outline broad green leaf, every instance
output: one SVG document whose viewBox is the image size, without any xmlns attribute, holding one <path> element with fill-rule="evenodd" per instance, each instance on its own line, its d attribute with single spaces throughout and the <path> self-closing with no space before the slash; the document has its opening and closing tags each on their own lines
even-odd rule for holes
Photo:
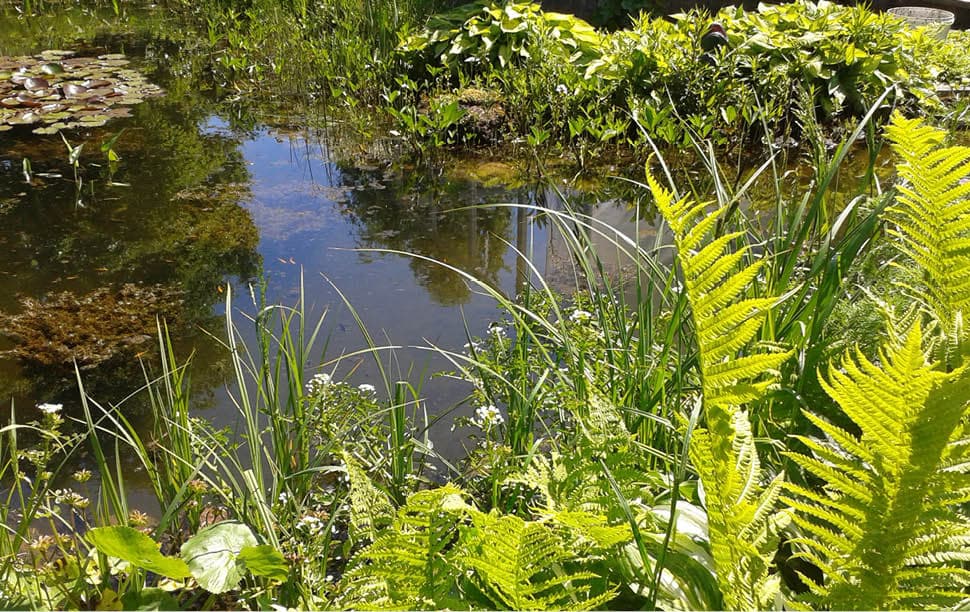
<svg viewBox="0 0 970 612">
<path fill-rule="evenodd" d="M 237 521 L 224 521 L 201 530 L 181 546 L 181 554 L 187 563 L 192 575 L 201 586 L 212 593 L 222 593 L 237 587 L 242 577 L 242 568 L 236 563 L 243 548 L 258 546 L 258 542 L 249 527 Z"/>
<path fill-rule="evenodd" d="M 176 610 L 181 609 L 178 602 L 171 594 L 160 588 L 146 588 L 136 592 L 128 592 L 121 599 L 122 609 L 126 610 L 143 611 Z"/>
<path fill-rule="evenodd" d="M 190 573 L 189 567 L 179 558 L 163 556 L 159 549 L 159 544 L 146 535 L 130 527 L 122 526 L 93 528 L 87 535 L 88 541 L 100 552 L 111 557 L 119 558 L 139 568 L 175 579 L 188 577 Z"/>
<path fill-rule="evenodd" d="M 251 574 L 281 581 L 288 579 L 289 567 L 281 552 L 269 545 L 247 546 L 240 551 L 237 559 Z"/>
</svg>

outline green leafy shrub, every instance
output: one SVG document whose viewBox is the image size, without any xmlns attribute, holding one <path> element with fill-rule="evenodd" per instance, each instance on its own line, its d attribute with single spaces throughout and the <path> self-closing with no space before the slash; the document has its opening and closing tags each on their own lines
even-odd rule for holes
<svg viewBox="0 0 970 612">
<path fill-rule="evenodd" d="M 476 2 L 461 6 L 446 13 L 432 17 L 425 28 L 406 37 L 398 49 L 407 61 L 417 68 L 429 60 L 456 72 L 462 65 L 473 72 L 493 67 L 502 68 L 519 63 L 532 56 L 536 45 L 554 45 L 560 48 L 568 61 L 583 64 L 597 55 L 600 36 L 592 26 L 574 16 L 542 11 L 538 4 L 529 2 L 512 3 Z"/>
</svg>

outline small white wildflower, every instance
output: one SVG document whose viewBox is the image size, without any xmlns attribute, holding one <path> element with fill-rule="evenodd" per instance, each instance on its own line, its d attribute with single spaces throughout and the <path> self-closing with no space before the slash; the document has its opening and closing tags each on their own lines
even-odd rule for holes
<svg viewBox="0 0 970 612">
<path fill-rule="evenodd" d="M 498 409 L 493 405 L 482 406 L 476 409 L 474 423 L 483 430 L 487 430 L 493 427 L 504 423 L 504 419 Z"/>
<path fill-rule="evenodd" d="M 507 336 L 504 326 L 498 323 L 491 323 L 488 328 L 488 333 L 493 335 L 497 338 L 503 338 Z"/>
<path fill-rule="evenodd" d="M 63 407 L 63 404 L 45 403 L 37 404 L 37 408 L 42 412 L 46 414 L 55 414 L 61 411 Z"/>
<path fill-rule="evenodd" d="M 278 499 L 279 503 L 283 504 L 287 503 L 289 499 L 289 495 L 288 493 L 284 491 L 279 494 Z"/>
<path fill-rule="evenodd" d="M 358 386 L 358 390 L 362 393 L 373 394 L 377 391 L 374 385 L 363 383 Z"/>
<path fill-rule="evenodd" d="M 328 574 L 327 576 L 326 574 L 325 581 L 327 582 L 331 582 L 334 580 L 334 576 L 330 574 Z"/>
<path fill-rule="evenodd" d="M 571 321 L 576 322 L 583 322 L 591 320 L 593 315 L 589 312 L 584 310 L 576 309 L 569 317 Z"/>
<path fill-rule="evenodd" d="M 556 86 L 555 90 L 557 94 L 562 95 L 566 95 L 568 92 L 568 88 L 565 84 L 561 83 Z"/>
<path fill-rule="evenodd" d="M 317 535 L 321 533 L 325 526 L 322 520 L 317 517 L 310 515 L 304 515 L 296 523 L 296 527 L 307 531 L 312 535 Z"/>
<path fill-rule="evenodd" d="M 308 392 L 313 393 L 318 391 L 332 384 L 333 383 L 332 376 L 327 373 L 320 373 L 313 376 L 307 384 L 306 388 Z"/>
</svg>

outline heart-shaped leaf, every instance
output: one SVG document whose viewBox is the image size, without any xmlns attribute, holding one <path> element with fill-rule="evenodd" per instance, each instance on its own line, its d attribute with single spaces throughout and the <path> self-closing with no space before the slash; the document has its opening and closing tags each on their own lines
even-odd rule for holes
<svg viewBox="0 0 970 612">
<path fill-rule="evenodd" d="M 226 521 L 212 525 L 201 530 L 181 546 L 181 556 L 187 563 L 192 575 L 201 586 L 212 593 L 218 594 L 235 588 L 241 580 L 244 569 L 237 561 L 242 550 L 248 547 L 256 547 L 258 543 L 250 528 L 241 522 L 233 521 Z"/>
</svg>

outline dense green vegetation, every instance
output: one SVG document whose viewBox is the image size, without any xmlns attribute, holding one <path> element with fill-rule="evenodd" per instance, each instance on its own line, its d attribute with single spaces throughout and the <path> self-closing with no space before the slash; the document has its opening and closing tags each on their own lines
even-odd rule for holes
<svg viewBox="0 0 970 612">
<path fill-rule="evenodd" d="M 76 369 L 84 412 L 76 435 L 58 404 L 41 404 L 38 420 L 23 424 L 14 410 L 0 437 L 4 503 L 0 509 L 0 599 L 7 608 L 186 609 L 284 608 L 401 609 L 929 609 L 964 606 L 970 595 L 967 436 L 970 347 L 962 313 L 970 302 L 970 150 L 934 124 L 958 117 L 962 109 L 937 95 L 937 85 L 970 76 L 962 33 L 944 42 L 865 9 L 799 2 L 747 13 L 730 8 L 716 16 L 727 32 L 725 45 L 702 49 L 711 15 L 692 13 L 673 20 L 641 16 L 628 28 L 608 33 L 529 4 L 472 4 L 423 19 L 433 7 L 414 3 L 335 2 L 267 5 L 183 7 L 219 52 L 204 68 L 229 84 L 303 89 L 368 116 L 358 128 L 377 132 L 388 119 L 406 150 L 433 166 L 440 149 L 519 137 L 540 170 L 552 154 L 564 153 L 584 167 L 609 152 L 649 161 L 633 187 L 670 229 L 652 245 L 637 244 L 588 213 L 517 204 L 551 225 L 569 248 L 578 281 L 574 295 L 560 296 L 535 269 L 514 297 L 497 289 L 492 260 L 478 274 L 426 255 L 409 253 L 424 275 L 443 269 L 496 300 L 502 318 L 485 330 L 469 330 L 465 350 L 429 346 L 469 388 L 469 452 L 457 463 L 436 453 L 421 385 L 391 375 L 392 348 L 378 345 L 349 303 L 368 345 L 356 353 L 320 360 L 327 319 L 310 320 L 302 295 L 293 306 L 266 304 L 252 291 L 254 335 L 240 329 L 233 290 L 226 290 L 224 350 L 234 381 L 229 391 L 239 414 L 237 431 L 219 430 L 193 414 L 192 361 L 177 352 L 164 321 L 158 324 L 158 367 L 145 366 L 145 388 L 156 418 L 151 433 L 133 426 L 121 405 L 102 404 L 85 392 L 85 377 Z M 809 182 L 793 195 L 773 156 L 785 138 L 798 138 Z M 848 196 L 832 189 L 850 149 L 863 149 L 870 162 Z M 373 358 L 384 388 L 340 381 L 348 359 Z M 131 460 L 147 475 L 156 512 L 133 507 L 127 494 Z M 876 156 L 885 141 L 897 172 L 890 184 L 874 179 Z M 727 155 L 765 160 L 729 180 L 719 162 Z M 688 147 L 694 167 L 675 167 L 658 142 Z M 750 206 L 751 189 L 766 181 L 772 188 L 770 212 Z M 467 116 L 499 108 L 504 118 L 485 134 Z M 91 455 L 100 475 L 65 468 L 81 451 Z M 418 239 L 407 235 L 380 252 L 402 254 Z M 617 252 L 628 265 L 608 275 L 602 261 Z M 151 248 L 178 236 L 159 230 Z M 189 256 L 182 274 L 204 265 Z"/>
</svg>

